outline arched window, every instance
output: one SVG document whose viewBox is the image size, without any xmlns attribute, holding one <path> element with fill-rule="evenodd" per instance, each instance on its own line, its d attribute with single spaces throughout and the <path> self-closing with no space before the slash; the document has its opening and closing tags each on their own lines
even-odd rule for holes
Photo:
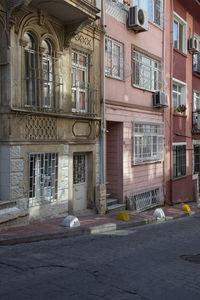
<svg viewBox="0 0 200 300">
<path fill-rule="evenodd" d="M 62 91 L 62 78 L 59 74 L 55 74 L 55 68 L 59 71 L 58 64 L 58 60 L 55 55 L 55 51 L 53 45 L 49 39 L 44 39 L 40 44 L 38 39 L 36 39 L 35 35 L 27 31 L 24 35 L 22 40 L 24 49 L 24 61 L 25 89 L 24 87 L 25 94 L 25 98 L 24 102 L 26 107 L 31 108 L 42 110 L 51 109 L 55 109 L 61 98 L 63 94 Z"/>
<path fill-rule="evenodd" d="M 39 102 L 38 95 L 39 97 L 38 88 L 38 60 L 36 52 L 36 45 L 35 41 L 33 37 L 30 33 L 26 32 L 24 35 L 25 47 L 25 86 L 26 90 L 25 105 L 30 106 L 38 106 L 38 100 Z"/>
<path fill-rule="evenodd" d="M 43 54 L 42 57 L 42 67 L 43 87 L 43 106 L 46 107 L 50 108 L 54 106 L 54 77 L 53 79 L 54 68 L 53 51 L 52 44 L 48 41 L 50 40 L 43 40 L 42 45 Z"/>
</svg>

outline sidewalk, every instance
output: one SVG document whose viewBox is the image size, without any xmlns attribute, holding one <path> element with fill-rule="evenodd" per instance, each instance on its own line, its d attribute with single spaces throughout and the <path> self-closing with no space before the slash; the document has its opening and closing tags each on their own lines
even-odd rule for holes
<svg viewBox="0 0 200 300">
<path fill-rule="evenodd" d="M 154 209 L 139 213 L 134 211 L 126 211 L 129 215 L 131 220 L 127 222 L 122 221 L 115 219 L 119 211 L 112 212 L 106 215 L 99 215 L 85 216 L 79 217 L 79 219 L 81 226 L 76 228 L 68 228 L 60 226 L 61 223 L 64 218 L 57 218 L 40 221 L 36 221 L 32 222 L 25 226 L 17 227 L 6 229 L 0 230 L 0 245 L 9 245 L 37 241 L 59 238 L 64 238 L 76 236 L 100 233 L 132 227 L 158 222 L 153 216 Z M 197 207 L 197 203 L 193 202 L 194 203 L 189 203 L 192 213 L 181 211 L 182 204 L 178 204 L 173 206 L 166 206 L 162 208 L 165 213 L 166 221 L 187 216 L 191 214 L 200 213 L 200 209 Z"/>
</svg>

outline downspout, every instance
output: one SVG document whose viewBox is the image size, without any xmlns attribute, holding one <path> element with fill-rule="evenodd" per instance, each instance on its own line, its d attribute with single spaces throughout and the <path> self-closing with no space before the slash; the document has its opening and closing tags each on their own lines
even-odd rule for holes
<svg viewBox="0 0 200 300">
<path fill-rule="evenodd" d="M 170 15 L 171 19 L 170 22 L 170 201 L 171 205 L 173 203 L 172 199 L 173 193 L 173 189 L 172 185 L 173 181 L 172 179 L 173 173 L 173 149 L 172 145 L 173 141 L 173 122 L 172 97 L 173 74 L 173 34 L 173 0 L 171 0 Z"/>
<path fill-rule="evenodd" d="M 102 35 L 101 50 L 101 114 L 102 118 L 101 127 L 101 136 L 100 153 L 101 178 L 101 184 L 106 184 L 106 163 L 105 152 L 106 144 L 105 146 L 106 132 L 106 126 L 105 107 L 105 7 L 104 0 L 101 0 L 101 21 L 103 36 Z"/>
<path fill-rule="evenodd" d="M 162 53 L 163 71 L 163 82 L 164 86 L 163 87 L 165 93 L 165 29 L 166 31 L 165 24 L 165 13 L 166 9 L 165 4 L 166 6 L 166 2 L 167 1 L 163 0 L 163 23 L 162 40 Z M 166 195 L 166 168 L 165 166 L 166 162 L 165 157 L 166 157 L 165 153 L 166 145 L 166 138 L 164 141 L 164 153 L 163 170 L 163 191 L 164 201 L 165 203 Z M 166 112 L 164 108 L 163 116 L 164 130 L 164 131 L 166 130 L 165 123 L 165 116 Z"/>
</svg>

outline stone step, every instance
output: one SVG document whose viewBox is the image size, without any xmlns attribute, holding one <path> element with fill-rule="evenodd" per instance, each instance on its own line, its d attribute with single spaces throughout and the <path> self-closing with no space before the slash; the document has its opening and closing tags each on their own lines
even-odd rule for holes
<svg viewBox="0 0 200 300">
<path fill-rule="evenodd" d="M 115 204 L 108 206 L 107 207 L 108 212 L 115 210 L 120 210 L 118 209 L 123 210 L 125 210 L 125 204 L 119 203 L 117 204 Z"/>
<path fill-rule="evenodd" d="M 16 201 L 0 201 L 0 230 L 14 226 L 20 226 L 28 224 L 29 219 L 28 216 L 28 212 L 21 209 L 17 207 L 17 205 Z"/>
<path fill-rule="evenodd" d="M 113 205 L 118 203 L 118 199 L 113 198 L 109 198 L 107 199 L 106 200 L 107 206 Z"/>
<path fill-rule="evenodd" d="M 8 208 L 0 209 L 0 224 L 3 223 L 16 219 L 19 217 L 23 217 L 23 216 L 27 215 L 27 212 L 23 211 L 16 207 L 12 207 Z"/>
<path fill-rule="evenodd" d="M 107 193 L 106 195 L 106 199 L 107 199 L 112 195 L 108 193 Z"/>
<path fill-rule="evenodd" d="M 8 208 L 16 207 L 16 201 L 0 201 L 0 210 Z"/>
</svg>

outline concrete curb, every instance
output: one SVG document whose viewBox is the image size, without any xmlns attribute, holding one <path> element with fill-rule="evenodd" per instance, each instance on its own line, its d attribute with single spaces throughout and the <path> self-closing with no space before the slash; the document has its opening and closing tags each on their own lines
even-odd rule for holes
<svg viewBox="0 0 200 300">
<path fill-rule="evenodd" d="M 50 233 L 32 235 L 28 236 L 12 238 L 10 239 L 0 240 L 0 246 L 12 245 L 24 243 L 38 242 L 40 241 L 57 239 L 64 238 L 76 237 L 84 235 L 97 234 L 119 230 L 134 227 L 140 226 L 148 224 L 158 223 L 165 222 L 181 218 L 188 216 L 191 216 L 196 214 L 200 214 L 200 210 L 195 212 L 191 212 L 189 213 L 187 212 L 181 215 L 178 215 L 170 217 L 166 217 L 165 220 L 158 220 L 154 217 L 150 217 L 146 219 L 138 221 L 132 221 L 120 223 L 119 224 L 113 223 L 109 223 L 101 225 L 86 227 L 67 229 L 67 231 L 50 232 Z"/>
</svg>

